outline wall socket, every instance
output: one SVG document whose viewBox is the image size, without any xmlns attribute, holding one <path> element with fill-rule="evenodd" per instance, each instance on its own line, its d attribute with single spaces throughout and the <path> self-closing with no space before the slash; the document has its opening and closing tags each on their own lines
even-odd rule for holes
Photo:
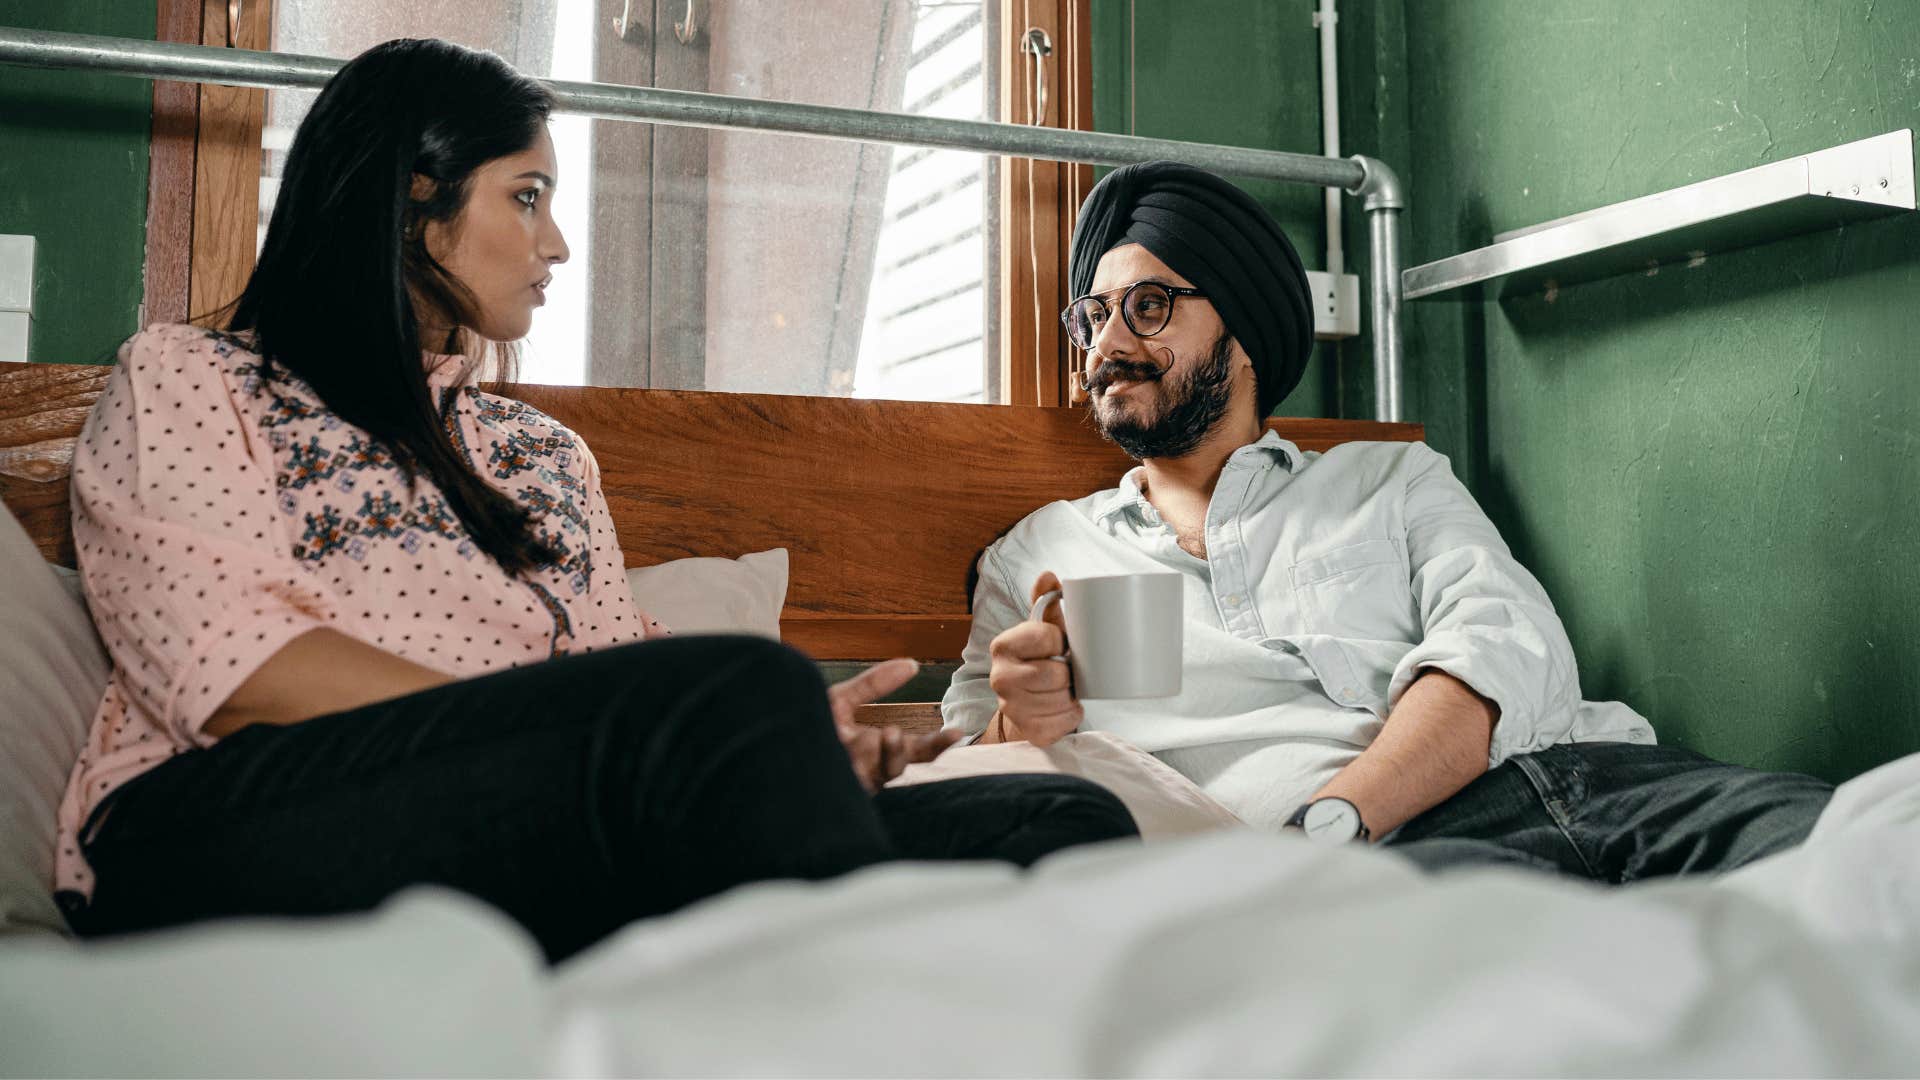
<svg viewBox="0 0 1920 1080">
<path fill-rule="evenodd" d="M 29 352 L 33 318 L 34 270 L 36 247 L 35 237 L 28 235 L 0 235 L 0 362 L 26 362 Z"/>
</svg>

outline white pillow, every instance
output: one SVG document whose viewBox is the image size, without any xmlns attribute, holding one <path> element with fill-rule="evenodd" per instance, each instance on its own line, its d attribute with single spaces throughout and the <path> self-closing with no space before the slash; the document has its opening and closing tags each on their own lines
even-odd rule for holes
<svg viewBox="0 0 1920 1080">
<path fill-rule="evenodd" d="M 36 928 L 65 932 L 66 926 L 51 897 L 57 809 L 107 682 L 111 665 L 78 593 L 62 582 L 9 512 L 0 505 L 0 933 Z"/>
<path fill-rule="evenodd" d="M 1109 732 L 1074 732 L 1044 750 L 1025 741 L 952 747 L 930 762 L 908 766 L 890 787 L 963 777 L 1015 773 L 1059 773 L 1081 777 L 1104 787 L 1120 799 L 1135 819 L 1143 840 L 1148 841 L 1242 825 L 1241 819 L 1179 772 L 1145 751 Z"/>
<path fill-rule="evenodd" d="M 788 583 L 788 549 L 779 548 L 745 555 L 738 558 L 693 557 L 627 570 L 628 583 L 638 607 L 677 635 L 737 633 L 780 639 L 779 621 Z"/>
</svg>

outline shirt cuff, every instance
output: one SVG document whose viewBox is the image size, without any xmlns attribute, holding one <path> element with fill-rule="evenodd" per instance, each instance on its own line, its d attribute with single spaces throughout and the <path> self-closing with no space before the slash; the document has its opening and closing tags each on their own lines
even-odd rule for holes
<svg viewBox="0 0 1920 1080">
<path fill-rule="evenodd" d="M 1486 651 L 1488 643 L 1464 634 L 1433 634 L 1398 662 L 1388 692 L 1389 710 L 1397 706 L 1402 696 L 1425 669 L 1438 670 L 1450 675 L 1499 708 L 1499 714 L 1491 734 L 1488 765 L 1490 769 L 1516 754 L 1532 752 L 1554 743 L 1571 728 L 1571 709 L 1558 710 L 1567 714 L 1557 724 L 1552 722 L 1553 704 L 1562 696 L 1557 689 L 1564 680 L 1554 674 L 1542 681 L 1540 695 L 1528 695 L 1516 680 L 1505 676 L 1498 665 L 1474 653 Z M 1529 654 L 1527 662 L 1550 662 Z"/>
<path fill-rule="evenodd" d="M 161 723 L 187 744 L 203 748 L 213 745 L 216 740 L 202 731 L 205 724 L 258 669 L 293 640 L 313 630 L 331 626 L 331 621 L 293 607 L 276 605 L 247 611 L 207 629 L 180 671 L 176 673 Z"/>
</svg>

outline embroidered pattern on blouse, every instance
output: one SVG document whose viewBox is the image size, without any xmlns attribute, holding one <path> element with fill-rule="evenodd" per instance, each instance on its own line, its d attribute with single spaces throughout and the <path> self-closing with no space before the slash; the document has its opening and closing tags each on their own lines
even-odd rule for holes
<svg viewBox="0 0 1920 1080">
<path fill-rule="evenodd" d="M 458 555 L 471 561 L 479 550 L 441 494 L 427 485 L 416 485 L 412 499 L 395 493 L 408 487 L 394 456 L 379 441 L 348 425 L 318 403 L 298 376 L 261 362 L 242 363 L 234 370 L 244 388 L 263 405 L 259 423 L 273 449 L 284 456 L 275 476 L 279 507 L 285 515 L 299 515 L 290 552 L 296 558 L 319 564 L 339 555 L 364 562 L 372 541 L 396 541 L 402 550 L 416 555 L 427 542 L 450 541 Z M 563 467 L 572 459 L 570 434 L 534 410 L 491 400 L 473 391 L 470 398 L 487 425 L 505 437 L 492 443 L 488 470 L 502 479 L 530 471 L 552 490 L 531 483 L 510 492 L 543 525 L 540 536 L 564 557 L 554 568 L 578 595 L 591 585 L 588 545 L 567 543 L 564 535 L 587 532 L 584 485 L 570 474 L 547 467 L 546 461 Z M 540 603 L 554 619 L 553 646 L 573 633 L 572 618 L 550 590 L 529 582 Z M 463 456 L 474 462 L 454 411 L 447 409 L 448 428 Z M 509 422 L 526 423 L 545 420 L 548 431 L 539 435 L 506 427 Z M 227 337 L 214 337 L 216 351 L 244 348 Z M 317 508 L 309 498 L 304 511 L 294 492 L 324 495 Z M 324 439 L 322 433 L 341 432 L 338 437 Z M 557 522 L 560 533 L 544 526 Z"/>
<path fill-rule="evenodd" d="M 487 436 L 485 470 L 494 479 L 507 482 L 526 475 L 538 480 L 511 489 L 512 495 L 535 517 L 537 538 L 559 557 L 548 566 L 563 587 L 576 597 L 592 588 L 592 563 L 587 512 L 588 494 L 584 481 L 572 473 L 576 440 L 572 432 L 539 410 L 521 402 L 484 395 L 475 387 L 462 387 L 449 392 L 467 397 L 477 427 Z M 552 587 L 530 580 L 526 583 L 554 619 L 553 648 L 561 652 L 561 641 L 573 635 L 572 619 Z M 480 454 L 467 444 L 466 434 L 452 418 L 457 415 L 448 398 L 449 431 L 462 455 L 479 462 Z"/>
</svg>

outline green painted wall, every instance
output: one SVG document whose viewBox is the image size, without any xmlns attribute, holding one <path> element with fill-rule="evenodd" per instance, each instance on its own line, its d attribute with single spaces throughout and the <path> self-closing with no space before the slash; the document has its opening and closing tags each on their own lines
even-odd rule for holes
<svg viewBox="0 0 1920 1080">
<path fill-rule="evenodd" d="M 1909 214 L 1711 257 L 1704 265 L 1565 288 L 1553 299 L 1411 304 L 1411 406 L 1554 596 L 1575 642 L 1588 695 L 1624 699 L 1651 717 L 1666 740 L 1742 763 L 1842 778 L 1920 747 L 1920 295 L 1920 215 Z M 1796 0 L 1385 0 L 1387 30 L 1347 48 L 1381 57 L 1374 75 L 1408 111 L 1411 258 L 1416 264 L 1487 243 L 1490 234 L 1920 122 L 1920 10 L 1907 3 Z"/>
<path fill-rule="evenodd" d="M 1094 122 L 1100 131 L 1317 154 L 1321 147 L 1317 32 L 1311 22 L 1312 3 L 1242 0 L 1092 0 Z M 1275 182 L 1241 181 L 1278 218 L 1309 268 L 1324 269 L 1324 228 L 1320 190 Z M 1339 348 L 1323 344 L 1302 382 L 1277 410 L 1280 415 L 1337 416 Z"/>
<path fill-rule="evenodd" d="M 31 359 L 48 362 L 110 361 L 115 348 L 136 329 L 136 312 L 141 301 L 152 84 L 144 80 L 0 66 L 0 233 L 37 236 L 35 322 Z M 131 0 L 0 0 L 0 25 L 152 39 L 155 32 L 155 5 Z"/>
</svg>

